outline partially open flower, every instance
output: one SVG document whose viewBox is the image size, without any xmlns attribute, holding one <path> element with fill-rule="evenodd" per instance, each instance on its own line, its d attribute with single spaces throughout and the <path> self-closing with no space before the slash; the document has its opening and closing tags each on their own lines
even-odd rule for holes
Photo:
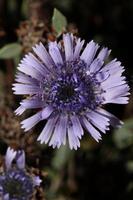
<svg viewBox="0 0 133 200">
<path fill-rule="evenodd" d="M 25 166 L 25 154 L 23 150 L 14 151 L 14 150 L 9 147 L 6 154 L 5 161 L 6 169 L 3 175 L 0 176 L 0 194 L 3 200 L 28 200 L 32 196 L 34 189 L 35 186 L 39 186 L 41 182 L 41 178 L 40 180 L 39 176 L 33 176 L 26 171 Z M 16 164 L 14 165 L 13 166 L 13 162 L 14 160 Z"/>
<path fill-rule="evenodd" d="M 20 107 L 16 110 L 16 114 L 21 115 L 26 109 L 37 109 L 37 113 L 31 117 L 21 122 L 23 128 L 27 131 L 31 129 L 35 125 L 42 120 L 48 120 L 38 139 L 42 143 L 47 143 L 51 146 L 59 148 L 62 144 L 66 144 L 67 137 L 68 138 L 70 149 L 77 149 L 80 145 L 80 141 L 79 141 L 84 133 L 84 128 L 90 133 L 93 138 L 97 141 L 101 140 L 101 136 L 100 132 L 104 133 L 108 130 L 110 125 L 119 127 L 122 123 L 119 119 L 102 108 L 104 105 L 109 103 L 124 104 L 128 103 L 129 88 L 125 80 L 125 78 L 122 74 L 124 70 L 120 62 L 115 59 L 108 63 L 105 62 L 111 52 L 106 48 L 99 49 L 99 45 L 93 41 L 89 42 L 83 50 L 84 41 L 79 38 L 74 37 L 72 34 L 63 34 L 63 43 L 51 42 L 50 41 L 48 51 L 41 43 L 32 48 L 35 54 L 35 55 L 31 53 L 27 54 L 21 61 L 18 68 L 19 71 L 16 77 L 16 82 L 13 86 L 14 93 L 18 95 L 29 95 L 29 97 L 20 103 Z"/>
</svg>

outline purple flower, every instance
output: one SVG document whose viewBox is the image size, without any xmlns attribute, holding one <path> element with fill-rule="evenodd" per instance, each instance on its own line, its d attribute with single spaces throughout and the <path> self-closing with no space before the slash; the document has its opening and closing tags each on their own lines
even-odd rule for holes
<svg viewBox="0 0 133 200">
<path fill-rule="evenodd" d="M 3 200 L 29 200 L 33 193 L 33 183 L 31 177 L 26 174 L 23 170 L 19 169 L 11 169 L 7 171 L 6 172 L 3 176 L 0 176 L 0 182 L 2 197 Z"/>
<path fill-rule="evenodd" d="M 29 130 L 39 122 L 43 120 L 47 120 L 43 130 L 38 138 L 38 141 L 47 143 L 51 146 L 59 148 L 62 144 L 65 145 L 68 138 L 70 148 L 73 149 L 80 147 L 80 140 L 84 133 L 85 128 L 97 142 L 101 139 L 101 133 L 106 133 L 106 130 L 109 130 L 109 125 L 116 127 L 118 127 L 123 123 L 113 115 L 103 109 L 104 105 L 109 103 L 124 104 L 128 103 L 129 88 L 126 83 L 125 78 L 122 74 L 124 70 L 120 62 L 115 59 L 110 62 L 106 62 L 111 51 L 106 48 L 101 48 L 93 41 L 89 42 L 83 50 L 84 41 L 79 38 L 74 37 L 72 34 L 63 34 L 63 43 L 49 42 L 48 49 L 46 49 L 41 43 L 36 45 L 33 49 L 34 53 L 30 53 L 23 58 L 18 68 L 19 71 L 16 76 L 16 82 L 13 86 L 14 93 L 18 95 L 29 95 L 29 97 L 25 99 L 20 103 L 20 107 L 16 110 L 16 114 L 21 115 L 26 109 L 36 109 L 37 113 L 21 122 L 23 128 L 27 131 Z"/>
<path fill-rule="evenodd" d="M 9 147 L 7 150 L 5 158 L 5 162 L 6 170 L 4 173 L 5 174 L 0 175 L 0 198 L 1 196 L 3 200 L 28 200 L 32 196 L 34 189 L 35 186 L 39 186 L 41 182 L 41 180 L 39 176 L 32 175 L 32 176 L 28 173 L 26 172 L 25 167 L 25 153 L 23 150 L 19 150 L 15 151 Z M 16 166 L 12 165 L 13 163 L 14 160 L 16 162 Z"/>
</svg>

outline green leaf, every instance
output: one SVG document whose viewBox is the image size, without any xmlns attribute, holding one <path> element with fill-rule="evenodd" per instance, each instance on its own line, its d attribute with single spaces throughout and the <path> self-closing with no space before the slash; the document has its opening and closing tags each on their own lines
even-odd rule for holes
<svg viewBox="0 0 133 200">
<path fill-rule="evenodd" d="M 20 44 L 18 43 L 11 43 L 6 45 L 0 49 L 0 59 L 7 59 L 14 58 L 20 54 L 22 50 L 22 48 Z"/>
<path fill-rule="evenodd" d="M 58 10 L 55 8 L 54 11 L 52 19 L 52 23 L 53 27 L 55 30 L 57 34 L 58 37 L 63 31 L 64 30 L 66 29 L 67 24 L 67 20 L 65 16 Z"/>
<path fill-rule="evenodd" d="M 113 137 L 114 141 L 116 145 L 119 149 L 123 149 L 128 147 L 132 145 L 133 145 L 133 118 L 126 120 L 122 128 L 115 130 Z"/>
</svg>

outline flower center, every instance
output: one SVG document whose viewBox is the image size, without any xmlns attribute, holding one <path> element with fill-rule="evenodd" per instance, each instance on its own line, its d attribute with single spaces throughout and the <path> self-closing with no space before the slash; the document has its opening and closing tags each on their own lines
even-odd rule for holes
<svg viewBox="0 0 133 200">
<path fill-rule="evenodd" d="M 61 101 L 67 102 L 73 97 L 74 93 L 74 88 L 73 87 L 69 85 L 64 85 L 66 86 L 61 86 L 63 87 L 59 88 L 58 95 Z"/>
<path fill-rule="evenodd" d="M 92 76 L 88 75 L 86 72 L 86 66 L 84 62 L 81 61 L 77 62 L 77 60 L 74 64 L 74 62 L 67 64 L 62 67 L 62 70 L 58 72 L 57 68 L 58 76 L 51 83 L 49 87 L 47 102 L 51 104 L 54 108 L 54 109 L 59 111 L 60 112 L 74 112 L 79 114 L 83 111 L 87 109 L 94 109 L 101 104 L 102 100 L 101 95 L 102 92 L 100 88 L 100 84 L 97 81 L 94 75 Z"/>
<path fill-rule="evenodd" d="M 9 194 L 9 197 L 12 198 L 20 199 L 26 197 L 25 199 L 28 199 L 31 194 L 32 194 L 33 190 L 33 184 L 31 178 L 27 175 L 26 175 L 24 171 L 16 169 L 12 170 L 11 170 L 7 172 L 3 181 L 2 184 L 4 194 Z"/>
<path fill-rule="evenodd" d="M 12 180 L 11 180 L 7 182 L 5 186 L 5 188 L 8 194 L 10 194 L 11 197 L 15 196 L 18 197 L 21 195 L 21 190 L 22 186 L 20 181 Z"/>
</svg>

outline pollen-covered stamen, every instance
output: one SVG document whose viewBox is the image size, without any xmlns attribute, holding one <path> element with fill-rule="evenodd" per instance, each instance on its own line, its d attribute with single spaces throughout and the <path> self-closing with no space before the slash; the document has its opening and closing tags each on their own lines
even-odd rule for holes
<svg viewBox="0 0 133 200">
<path fill-rule="evenodd" d="M 67 76 L 61 75 L 60 76 L 57 80 L 53 81 L 51 88 L 50 94 L 49 96 L 49 100 L 55 108 L 60 110 L 61 109 L 65 108 L 65 111 L 71 109 L 72 105 L 75 101 L 76 104 L 77 92 L 76 90 L 75 92 L 75 88 L 79 87 L 78 86 L 73 79 L 72 75 Z"/>
</svg>

